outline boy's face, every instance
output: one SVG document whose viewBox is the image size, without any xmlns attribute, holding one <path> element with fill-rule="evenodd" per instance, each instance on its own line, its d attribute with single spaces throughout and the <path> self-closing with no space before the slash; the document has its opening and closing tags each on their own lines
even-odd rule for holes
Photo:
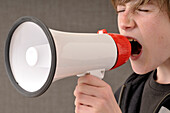
<svg viewBox="0 0 170 113">
<path fill-rule="evenodd" d="M 144 5 L 139 6 L 137 9 L 133 7 L 133 5 L 136 1 L 137 0 L 133 0 L 123 5 L 119 5 L 117 6 L 118 16 L 118 25 L 120 33 L 120 34 L 131 37 L 138 41 L 141 44 L 134 43 L 134 45 L 132 45 L 133 51 L 130 59 L 132 67 L 135 72 L 139 74 L 143 74 L 153 70 L 154 69 L 155 69 L 162 64 L 170 60 L 170 20 L 166 12 L 163 12 L 155 3 L 151 2 Z"/>
</svg>

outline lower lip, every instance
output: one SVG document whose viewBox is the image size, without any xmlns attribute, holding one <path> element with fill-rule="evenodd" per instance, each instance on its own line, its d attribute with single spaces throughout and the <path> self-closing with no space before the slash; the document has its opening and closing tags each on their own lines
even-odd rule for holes
<svg viewBox="0 0 170 113">
<path fill-rule="evenodd" d="M 141 49 L 141 52 L 139 54 L 134 56 L 132 54 L 130 58 L 132 59 L 130 60 L 135 60 L 139 59 L 140 55 L 141 57 L 142 51 Z"/>
</svg>

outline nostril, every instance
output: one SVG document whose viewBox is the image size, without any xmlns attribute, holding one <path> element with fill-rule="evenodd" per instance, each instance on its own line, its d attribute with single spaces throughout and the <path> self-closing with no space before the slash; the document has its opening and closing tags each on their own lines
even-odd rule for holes
<svg viewBox="0 0 170 113">
<path fill-rule="evenodd" d="M 127 30 L 131 28 L 132 27 L 124 26 L 122 28 L 123 30 Z"/>
<path fill-rule="evenodd" d="M 121 24 L 120 28 L 123 30 L 128 31 L 126 30 L 131 30 L 135 28 L 135 23 L 131 23 L 133 22 L 126 24 Z"/>
<path fill-rule="evenodd" d="M 133 29 L 136 25 L 135 21 L 132 17 L 126 16 L 121 16 L 123 17 L 119 17 L 118 20 L 119 23 L 118 24 L 120 29 L 125 30 L 129 30 Z"/>
</svg>

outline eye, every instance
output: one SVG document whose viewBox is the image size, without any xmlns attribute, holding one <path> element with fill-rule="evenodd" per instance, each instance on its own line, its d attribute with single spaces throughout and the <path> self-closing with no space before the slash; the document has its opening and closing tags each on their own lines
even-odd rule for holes
<svg viewBox="0 0 170 113">
<path fill-rule="evenodd" d="M 117 13 L 120 13 L 126 11 L 124 10 L 117 10 Z"/>
<path fill-rule="evenodd" d="M 144 5 L 142 5 L 136 8 L 137 11 L 142 12 L 149 12 L 150 10 L 150 6 L 146 4 Z"/>
<path fill-rule="evenodd" d="M 138 9 L 138 11 L 143 12 L 149 12 L 149 10 L 145 9 Z"/>
<path fill-rule="evenodd" d="M 119 13 L 124 12 L 126 8 L 125 7 L 124 5 L 118 5 L 117 8 L 117 13 Z"/>
</svg>

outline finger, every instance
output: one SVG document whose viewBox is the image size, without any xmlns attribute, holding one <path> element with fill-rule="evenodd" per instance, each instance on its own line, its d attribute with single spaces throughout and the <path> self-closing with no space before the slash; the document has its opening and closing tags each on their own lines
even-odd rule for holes
<svg viewBox="0 0 170 113">
<path fill-rule="evenodd" d="M 82 103 L 78 103 L 77 99 L 75 99 L 74 104 L 76 106 L 81 105 L 89 107 L 93 107 L 91 105 L 87 105 Z"/>
<path fill-rule="evenodd" d="M 95 107 L 96 102 L 100 101 L 99 100 L 97 97 L 91 96 L 84 94 L 79 94 L 78 96 L 77 94 L 75 101 L 75 105 L 83 104 L 84 105 L 93 107 L 94 105 Z"/>
<path fill-rule="evenodd" d="M 76 96 L 78 91 L 77 88 L 78 90 L 77 86 L 78 87 L 77 85 L 76 87 L 73 94 L 75 95 L 73 96 Z"/>
<path fill-rule="evenodd" d="M 81 85 L 77 85 L 74 92 L 75 97 L 78 93 L 82 93 L 90 96 L 102 97 L 103 95 L 103 89 L 102 88 L 89 85 L 85 84 L 79 84 Z"/>
<path fill-rule="evenodd" d="M 93 108 L 88 106 L 79 104 L 79 106 L 78 104 L 75 108 L 75 113 L 93 113 Z"/>
<path fill-rule="evenodd" d="M 78 80 L 78 84 L 86 84 L 98 87 L 104 87 L 108 84 L 107 83 L 100 79 L 92 75 L 87 75 L 80 77 Z"/>
</svg>

